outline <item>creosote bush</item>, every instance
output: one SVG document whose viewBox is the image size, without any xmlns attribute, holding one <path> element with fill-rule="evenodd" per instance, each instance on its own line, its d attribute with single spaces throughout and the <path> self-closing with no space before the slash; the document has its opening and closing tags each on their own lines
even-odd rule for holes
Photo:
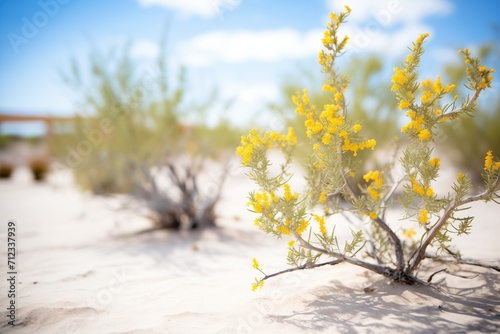
<svg viewBox="0 0 500 334">
<path fill-rule="evenodd" d="M 253 291 L 263 286 L 264 280 L 287 272 L 346 262 L 375 272 L 395 281 L 409 284 L 424 283 L 418 276 L 418 269 L 426 257 L 443 258 L 443 254 L 453 256 L 453 261 L 465 263 L 460 254 L 450 249 L 453 238 L 470 232 L 473 217 L 464 217 L 458 212 L 465 210 L 464 206 L 476 201 L 494 201 L 498 198 L 500 162 L 496 162 L 490 151 L 486 153 L 483 175 L 485 190 L 470 196 L 471 184 L 468 174 L 458 173 L 449 193 L 439 195 L 432 186 L 439 176 L 440 158 L 433 154 L 435 130 L 444 122 L 449 122 L 473 113 L 476 101 L 482 92 L 491 86 L 493 70 L 481 65 L 479 59 L 473 58 L 468 49 L 458 51 L 464 56 L 467 67 L 468 88 L 472 91 L 472 96 L 461 97 L 454 93 L 455 85 L 442 84 L 441 79 L 419 81 L 417 70 L 428 34 L 420 34 L 400 68 L 395 68 L 391 88 L 399 103 L 399 109 L 405 112 L 410 121 L 400 130 L 408 136 L 408 143 L 399 160 L 405 175 L 398 178 L 390 171 L 396 161 L 389 161 L 384 168 L 369 171 L 362 176 L 365 183 L 353 184 L 354 177 L 363 166 L 358 152 L 375 149 L 377 141 L 363 137 L 363 123 L 350 119 L 345 94 L 350 81 L 335 68 L 335 60 L 343 53 L 349 37 L 339 36 L 338 31 L 351 11 L 346 5 L 346 11 L 339 14 L 332 13 L 322 41 L 324 47 L 319 53 L 319 63 L 328 78 L 322 89 L 331 94 L 330 102 L 319 109 L 310 103 L 307 89 L 297 93 L 292 97 L 298 114 L 303 116 L 307 139 L 302 145 L 309 147 L 311 152 L 305 165 L 307 186 L 299 193 L 290 184 L 293 155 L 297 142 L 294 129 L 290 127 L 287 134 L 268 131 L 262 135 L 257 128 L 241 138 L 241 144 L 236 151 L 249 176 L 259 187 L 249 195 L 248 208 L 258 215 L 253 224 L 261 230 L 278 238 L 289 238 L 287 259 L 292 268 L 272 274 L 265 274 L 257 260 L 253 259 L 253 267 L 263 274 L 252 286 Z M 352 237 L 348 240 L 338 240 L 334 224 L 339 216 L 344 216 L 351 225 Z M 282 152 L 284 160 L 277 172 L 270 169 L 271 163 L 267 154 L 274 147 Z M 397 204 L 404 208 L 401 219 L 395 222 L 387 221 L 386 210 Z M 429 255 L 429 249 L 435 249 L 435 255 Z M 325 262 L 319 262 L 324 257 L 329 259 Z"/>
</svg>

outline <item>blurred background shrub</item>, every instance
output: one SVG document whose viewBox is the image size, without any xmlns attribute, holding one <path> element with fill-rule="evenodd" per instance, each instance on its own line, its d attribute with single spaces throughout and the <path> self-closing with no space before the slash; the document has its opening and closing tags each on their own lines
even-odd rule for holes
<svg viewBox="0 0 500 334">
<path fill-rule="evenodd" d="M 12 164 L 5 162 L 0 162 L 0 178 L 2 179 L 6 179 L 10 178 L 14 169 L 14 167 Z"/>
<path fill-rule="evenodd" d="M 463 117 L 456 121 L 443 123 L 441 140 L 446 146 L 445 156 L 461 171 L 468 173 L 476 186 L 484 184 L 481 175 L 483 171 L 484 159 L 487 151 L 491 150 L 495 156 L 500 155 L 500 99 L 497 86 L 483 93 L 478 101 L 476 111 L 472 113 L 470 117 Z M 465 64 L 461 62 L 450 62 L 444 71 L 448 82 L 457 84 L 458 92 L 461 99 L 471 92 L 466 89 Z M 482 63 L 489 67 L 498 69 L 500 57 L 500 49 L 498 43 L 490 43 L 481 46 L 476 56 L 480 58 Z"/>
<path fill-rule="evenodd" d="M 213 210 L 219 197 L 217 192 L 204 196 L 200 194 L 197 185 L 198 174 L 203 170 L 199 161 L 211 157 L 221 157 L 229 150 L 232 154 L 242 132 L 224 121 L 214 126 L 207 126 L 205 113 L 213 104 L 217 96 L 215 89 L 206 101 L 188 102 L 185 91 L 191 89 L 186 82 L 185 70 L 181 68 L 174 72 L 168 71 L 163 50 L 153 64 L 142 64 L 132 61 L 128 47 L 105 54 L 93 52 L 89 59 L 90 73 L 82 73 L 82 65 L 73 60 L 70 71 L 64 75 L 64 79 L 71 88 L 77 92 L 79 107 L 82 111 L 72 124 L 59 124 L 49 147 L 60 163 L 71 169 L 78 186 L 97 194 L 128 193 L 140 198 L 155 212 L 155 223 L 160 227 L 178 229 L 184 224 L 189 228 L 213 225 L 215 217 Z M 169 181 L 163 183 L 158 180 L 163 177 Z M 178 73 L 173 77 L 168 73 Z"/>
<path fill-rule="evenodd" d="M 31 171 L 34 180 L 39 182 L 41 181 L 45 181 L 50 167 L 50 161 L 46 158 L 33 158 L 29 163 L 29 167 Z"/>
</svg>

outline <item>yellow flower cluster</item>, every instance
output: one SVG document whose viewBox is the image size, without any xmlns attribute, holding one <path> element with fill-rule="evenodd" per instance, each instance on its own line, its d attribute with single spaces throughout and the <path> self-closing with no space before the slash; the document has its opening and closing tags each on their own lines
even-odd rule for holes
<svg viewBox="0 0 500 334">
<path fill-rule="evenodd" d="M 399 106 L 400 109 L 404 110 L 408 108 L 413 105 L 414 101 L 414 95 L 413 90 L 414 82 L 416 77 L 413 72 L 413 70 L 416 65 L 417 60 L 414 55 L 419 56 L 419 54 L 423 49 L 423 44 L 425 40 L 430 34 L 421 34 L 415 43 L 413 49 L 413 53 L 408 55 L 406 59 L 406 65 L 402 69 L 395 67 L 394 69 L 394 73 L 392 77 L 393 86 L 391 87 L 391 91 L 398 91 L 398 97 L 400 101 Z"/>
<path fill-rule="evenodd" d="M 293 95 L 292 97 L 292 101 L 296 106 L 297 107 L 295 111 L 297 114 L 304 115 L 306 111 L 307 105 L 308 107 L 309 101 L 308 93 L 307 89 L 303 89 L 302 94 L 300 95 Z"/>
<path fill-rule="evenodd" d="M 259 213 L 261 213 L 264 209 L 268 208 L 271 204 L 270 198 L 266 192 L 257 192 L 253 197 L 254 199 L 247 202 L 247 206 L 251 206 L 252 207 L 254 212 Z"/>
<path fill-rule="evenodd" d="M 254 292 L 259 288 L 263 288 L 264 284 L 264 280 L 259 280 L 261 281 L 252 284 L 252 291 Z"/>
<path fill-rule="evenodd" d="M 246 166 L 250 163 L 255 146 L 256 147 L 264 144 L 264 140 L 260 136 L 257 129 L 252 129 L 247 136 L 241 136 L 241 145 L 236 150 L 237 155 L 241 156 L 243 165 Z"/>
<path fill-rule="evenodd" d="M 247 203 L 247 206 L 252 207 L 253 211 L 257 213 L 262 213 L 266 209 L 270 207 L 272 203 L 275 203 L 279 201 L 279 197 L 275 194 L 274 190 L 270 192 L 256 192 Z M 298 193 L 292 193 L 291 188 L 289 184 L 284 184 L 283 189 L 283 197 L 286 202 L 298 199 L 299 195 Z"/>
<path fill-rule="evenodd" d="M 355 124 L 353 127 L 353 132 L 356 133 L 360 131 L 361 131 L 362 127 L 360 124 Z"/>
<path fill-rule="evenodd" d="M 436 157 L 430 160 L 429 161 L 429 165 L 433 167 L 438 167 L 439 169 L 440 165 L 440 158 Z"/>
<path fill-rule="evenodd" d="M 320 204 L 324 204 L 326 201 L 327 197 L 325 191 L 322 191 L 320 194 L 319 199 L 320 200 L 318 200 Z"/>
<path fill-rule="evenodd" d="M 500 169 L 500 162 L 493 162 L 493 157 L 491 149 L 490 151 L 488 151 L 486 156 L 485 159 L 484 170 L 487 171 L 496 171 Z"/>
<path fill-rule="evenodd" d="M 281 225 L 277 227 L 277 231 L 287 236 L 290 236 L 290 231 L 288 227 L 284 225 Z"/>
<path fill-rule="evenodd" d="M 319 64 L 323 66 L 323 71 L 327 72 L 330 68 L 333 62 L 333 58 L 331 54 L 325 53 L 324 50 L 321 50 L 318 55 L 318 60 Z"/>
<path fill-rule="evenodd" d="M 420 224 L 425 225 L 428 221 L 428 210 L 424 209 L 422 209 L 419 214 L 418 220 Z"/>
<path fill-rule="evenodd" d="M 326 225 L 324 217 L 314 214 L 314 219 L 318 222 L 320 230 L 320 232 L 322 235 L 326 235 L 327 233 Z"/>
<path fill-rule="evenodd" d="M 376 142 L 374 139 L 370 139 L 365 141 L 359 142 L 351 142 L 349 138 L 348 132 L 346 130 L 342 130 L 339 134 L 343 139 L 343 143 L 342 148 L 343 151 L 352 151 L 354 156 L 357 156 L 357 150 L 372 149 L 372 150 L 375 148 Z"/>
<path fill-rule="evenodd" d="M 257 270 L 260 268 L 260 265 L 257 259 L 255 257 L 253 258 L 252 259 L 252 267 Z"/>
<path fill-rule="evenodd" d="M 482 90 L 487 88 L 491 88 L 491 84 L 493 80 L 492 72 L 493 74 L 496 69 L 488 69 L 487 66 L 478 66 L 480 62 L 476 59 L 472 59 L 469 51 L 466 47 L 466 49 L 457 51 L 464 55 L 465 61 L 469 66 L 466 71 L 467 73 L 475 82 L 473 88 L 477 90 Z"/>
<path fill-rule="evenodd" d="M 366 182 L 372 181 L 370 185 L 367 189 L 367 191 L 372 199 L 377 199 L 381 197 L 380 190 L 382 189 L 384 182 L 381 176 L 381 175 L 380 171 L 376 170 L 375 171 L 371 171 L 364 175 L 363 178 Z"/>
<path fill-rule="evenodd" d="M 412 238 L 418 233 L 413 229 L 415 228 L 410 228 L 408 229 L 403 231 L 403 236 L 405 236 L 410 239 L 414 239 Z"/>
<path fill-rule="evenodd" d="M 330 13 L 330 20 L 327 25 L 327 28 L 324 32 L 323 37 L 321 40 L 324 47 L 327 51 L 321 50 L 318 55 L 318 61 L 322 66 L 324 72 L 329 72 L 333 65 L 333 62 L 336 54 L 341 53 L 345 48 L 349 39 L 349 36 L 344 36 L 340 43 L 337 34 L 337 30 L 340 25 L 349 14 L 351 12 L 350 8 L 346 6 L 347 12 L 342 13 L 338 17 L 334 12 Z"/>
<path fill-rule="evenodd" d="M 419 195 L 423 197 L 424 195 L 428 197 L 433 197 L 435 193 L 434 192 L 433 188 L 429 186 L 427 189 L 417 181 L 415 177 L 412 177 L 411 180 L 412 186 L 412 190 Z"/>
<path fill-rule="evenodd" d="M 248 166 L 252 161 L 255 151 L 260 148 L 266 150 L 271 149 L 274 143 L 281 147 L 294 146 L 298 143 L 293 128 L 289 126 L 287 135 L 276 132 L 267 131 L 264 136 L 260 136 L 258 129 L 252 129 L 247 136 L 241 136 L 241 146 L 237 147 L 236 154 L 240 156 L 244 166 Z"/>
<path fill-rule="evenodd" d="M 440 76 L 437 76 L 436 81 L 432 83 L 432 80 L 428 79 L 423 81 L 422 84 L 425 90 L 420 100 L 422 104 L 426 104 L 445 93 L 449 93 L 454 90 L 455 86 L 454 84 L 443 87 Z"/>
<path fill-rule="evenodd" d="M 302 235 L 305 231 L 309 225 L 309 221 L 305 220 L 301 220 L 299 225 L 296 231 L 299 235 Z"/>
<path fill-rule="evenodd" d="M 378 217 L 376 213 L 372 211 L 370 211 L 369 214 L 370 219 L 372 220 L 376 220 Z"/>
<path fill-rule="evenodd" d="M 420 141 L 426 141 L 432 138 L 432 135 L 430 131 L 424 127 L 425 124 L 424 115 L 417 116 L 416 112 L 412 110 L 407 112 L 407 116 L 411 119 L 409 123 L 402 127 L 401 132 L 412 133 L 416 134 Z"/>
<path fill-rule="evenodd" d="M 290 201 L 293 199 L 293 200 L 297 200 L 299 196 L 299 194 L 297 193 L 292 194 L 291 188 L 289 184 L 284 184 L 284 197 L 285 201 L 289 202 Z"/>
</svg>

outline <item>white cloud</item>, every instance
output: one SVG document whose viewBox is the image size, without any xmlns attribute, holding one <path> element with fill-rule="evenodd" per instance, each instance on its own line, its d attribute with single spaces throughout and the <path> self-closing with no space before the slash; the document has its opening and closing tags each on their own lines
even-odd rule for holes
<svg viewBox="0 0 500 334">
<path fill-rule="evenodd" d="M 453 10 L 453 4 L 447 0 L 390 0 L 384 1 L 362 0 L 345 0 L 343 1 L 327 1 L 330 10 L 336 12 L 345 11 L 344 4 L 349 6 L 352 10 L 347 22 L 342 31 L 350 36 L 349 46 L 352 51 L 362 51 L 377 52 L 392 55 L 398 55 L 406 51 L 408 46 L 422 33 L 432 33 L 431 28 L 423 22 L 429 16 L 442 16 L 450 14 Z"/>
<path fill-rule="evenodd" d="M 138 0 L 140 5 L 145 6 L 159 6 L 175 10 L 184 15 L 194 15 L 209 18 L 215 17 L 225 10 L 234 8 L 240 4 L 240 0 Z"/>
<path fill-rule="evenodd" d="M 248 61 L 276 62 L 286 59 L 295 59 L 307 57 L 317 53 L 321 46 L 320 40 L 322 35 L 322 30 L 312 30 L 305 33 L 301 33 L 293 29 L 279 29 L 275 30 L 255 31 L 244 30 L 236 31 L 214 31 L 203 34 L 192 39 L 181 43 L 178 48 L 181 58 L 187 66 L 206 66 L 216 62 L 237 63 Z"/>
<path fill-rule="evenodd" d="M 158 57 L 159 53 L 159 45 L 156 43 L 146 40 L 142 40 L 134 43 L 131 48 L 131 56 L 134 58 L 149 58 L 153 59 Z"/>
<path fill-rule="evenodd" d="M 253 103 L 256 101 L 261 101 L 270 102 L 276 100 L 280 95 L 280 91 L 279 87 L 275 84 L 265 82 L 259 83 L 237 84 L 230 85 L 226 85 L 222 93 L 223 97 L 228 98 L 235 98 L 239 102 L 247 104 L 249 103 Z"/>
<path fill-rule="evenodd" d="M 383 26 L 394 25 L 400 23 L 407 24 L 418 23 L 429 16 L 438 15 L 444 16 L 449 14 L 453 11 L 453 6 L 451 2 L 447 0 L 422 0 L 418 1 L 412 0 L 388 0 L 384 1 L 362 0 L 354 0 L 334 1 L 328 0 L 327 2 L 329 9 L 336 12 L 345 11 L 344 5 L 348 5 L 352 10 L 349 20 L 350 24 L 354 24 L 359 25 L 374 20 Z"/>
</svg>

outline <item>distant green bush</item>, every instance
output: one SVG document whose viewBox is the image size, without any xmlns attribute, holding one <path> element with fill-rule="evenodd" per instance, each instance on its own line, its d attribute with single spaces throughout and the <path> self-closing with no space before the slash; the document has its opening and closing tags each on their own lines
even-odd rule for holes
<svg viewBox="0 0 500 334">
<path fill-rule="evenodd" d="M 219 197 L 217 193 L 202 197 L 196 184 L 201 169 L 197 161 L 228 145 L 235 146 L 238 140 L 228 124 L 221 124 L 215 127 L 208 127 L 201 118 L 197 124 L 187 124 L 184 120 L 196 118 L 193 114 L 210 105 L 211 101 L 198 104 L 188 103 L 186 96 L 185 70 L 179 69 L 177 78 L 168 78 L 164 52 L 160 54 L 153 68 L 141 70 L 140 64 L 134 63 L 129 56 L 127 47 L 120 53 L 111 53 L 105 56 L 95 53 L 90 58 L 90 73 L 82 72 L 80 65 L 73 61 L 70 72 L 65 77 L 66 81 L 77 93 L 80 98 L 80 108 L 89 113 L 76 117 L 70 129 L 59 125 L 51 147 L 59 162 L 72 170 L 78 186 L 98 194 L 119 193 L 129 193 L 145 201 L 155 214 L 155 224 L 160 227 L 177 229 L 185 225 L 189 228 L 211 226 L 215 217 L 213 210 Z M 160 182 L 162 178 L 167 180 L 168 184 Z"/>
<path fill-rule="evenodd" d="M 500 97 L 489 94 L 486 103 L 477 104 L 476 110 L 470 113 L 471 117 L 460 118 L 455 122 L 447 122 L 443 124 L 442 132 L 440 135 L 440 140 L 445 141 L 448 149 L 444 152 L 454 165 L 471 175 L 473 183 L 477 186 L 483 185 L 483 180 L 480 175 L 483 169 L 483 165 L 481 159 L 486 151 L 491 150 L 495 156 L 500 155 Z M 447 81 L 458 82 L 457 88 L 464 90 L 469 86 L 465 75 L 464 65 L 457 63 L 451 63 L 446 66 Z M 483 45 L 479 51 L 479 57 L 485 59 L 485 63 L 493 63 L 500 58 L 495 57 L 494 52 L 499 52 L 500 46 L 496 43 Z M 467 140 L 463 140 L 466 136 Z"/>
</svg>

